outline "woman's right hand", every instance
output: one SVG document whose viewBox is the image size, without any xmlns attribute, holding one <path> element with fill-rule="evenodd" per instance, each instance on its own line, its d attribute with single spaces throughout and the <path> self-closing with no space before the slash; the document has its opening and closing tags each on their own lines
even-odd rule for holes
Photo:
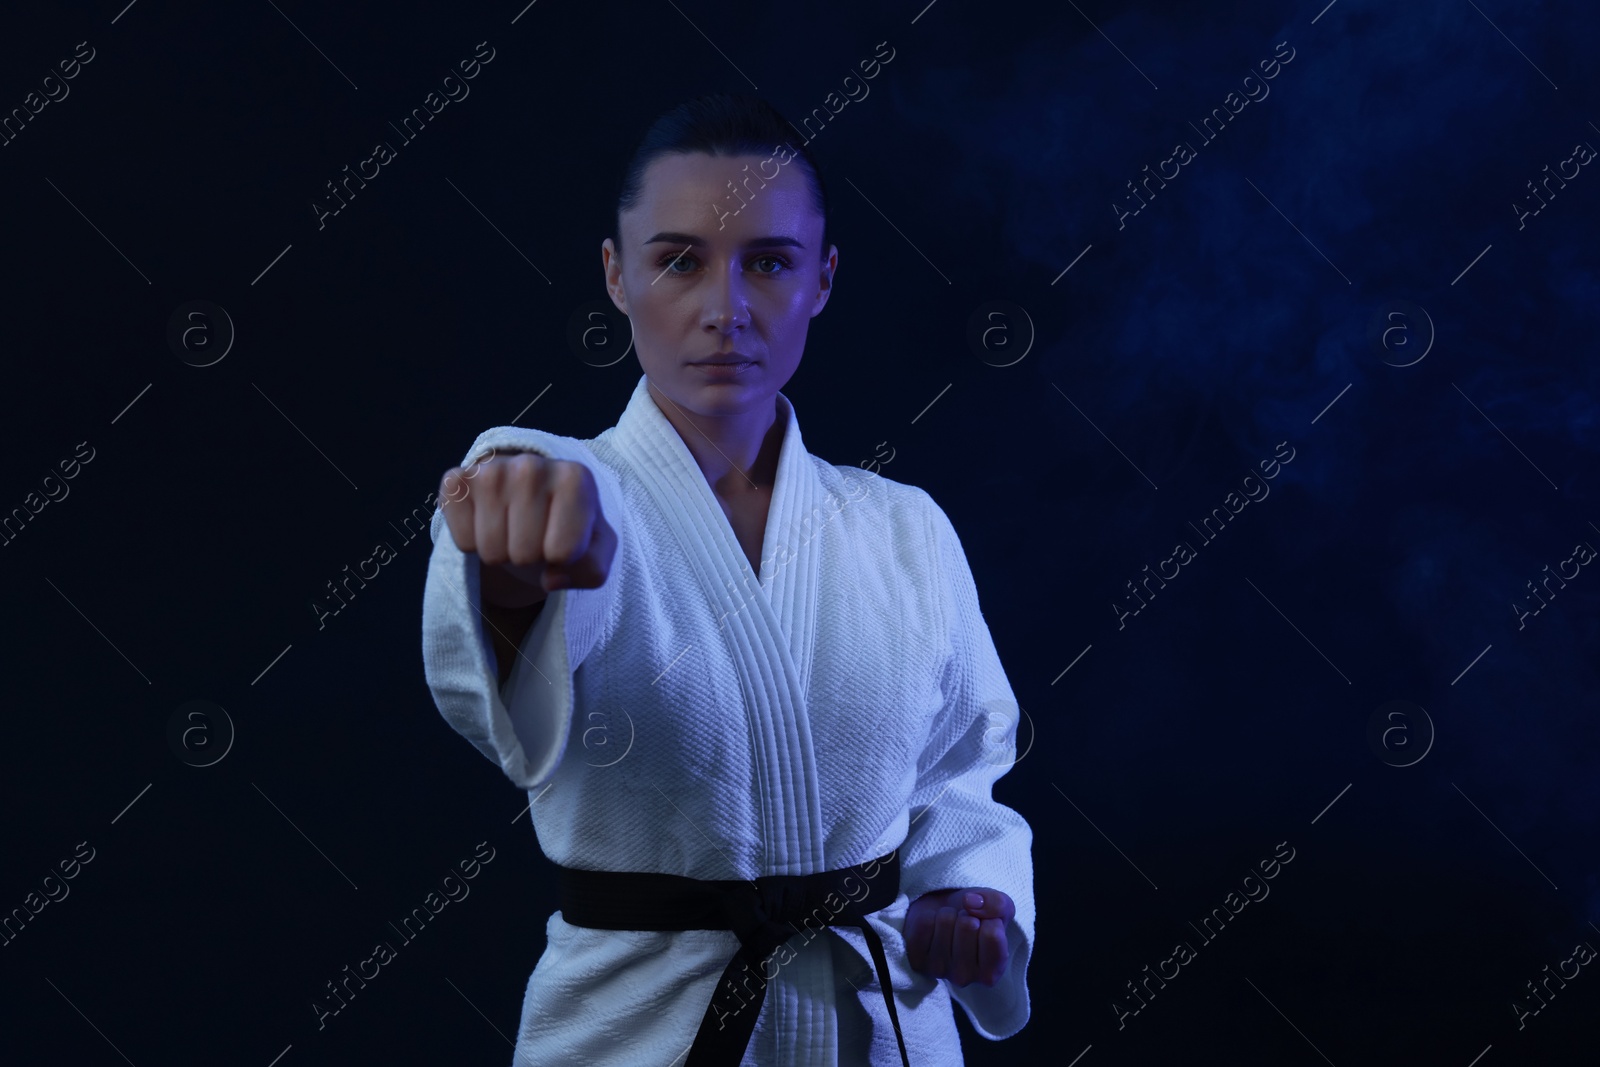
<svg viewBox="0 0 1600 1067">
<path fill-rule="evenodd" d="M 603 517 L 595 478 L 585 465 L 528 452 L 493 454 L 464 468 L 452 467 L 442 478 L 439 495 L 452 538 L 462 552 L 475 552 L 480 559 L 483 600 L 501 607 L 522 607 L 544 600 L 548 592 L 562 588 L 598 588 L 606 581 L 617 546 L 616 533 Z"/>
</svg>

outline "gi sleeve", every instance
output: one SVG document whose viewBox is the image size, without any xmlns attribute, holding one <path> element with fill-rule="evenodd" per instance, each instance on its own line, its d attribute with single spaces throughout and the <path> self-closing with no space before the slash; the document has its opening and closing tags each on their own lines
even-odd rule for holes
<svg viewBox="0 0 1600 1067">
<path fill-rule="evenodd" d="M 492 640 L 481 608 L 479 564 L 476 553 L 463 553 L 454 543 L 440 503 L 433 516 L 430 530 L 433 543 L 423 597 L 422 651 L 427 684 L 444 719 L 525 791 L 539 787 L 553 775 L 563 755 L 570 733 L 575 702 L 573 673 L 601 641 L 618 601 L 622 553 L 630 538 L 619 478 L 582 441 L 527 428 L 498 426 L 479 435 L 461 463 L 463 467 L 496 451 L 531 451 L 553 458 L 581 462 L 594 474 L 603 515 L 618 535 L 617 555 L 607 581 L 598 589 L 560 589 L 550 593 L 536 622 L 525 637 L 503 691 L 499 685 Z"/>
<path fill-rule="evenodd" d="M 1034 938 L 1035 910 L 1030 826 L 1020 813 L 993 800 L 991 785 L 1015 763 L 1019 708 L 982 615 L 973 576 L 956 532 L 942 509 L 925 493 L 930 539 L 948 643 L 940 684 L 943 700 L 918 763 L 916 783 L 910 800 L 911 823 L 902 853 L 902 889 L 911 900 L 933 890 L 986 886 L 1004 891 L 1014 902 L 1015 914 L 1004 930 L 1010 954 L 1006 971 L 992 988 L 978 983 L 949 988 L 952 999 L 964 1008 L 976 1032 L 995 1041 L 1017 1034 L 1031 1016 L 1026 974 Z"/>
</svg>

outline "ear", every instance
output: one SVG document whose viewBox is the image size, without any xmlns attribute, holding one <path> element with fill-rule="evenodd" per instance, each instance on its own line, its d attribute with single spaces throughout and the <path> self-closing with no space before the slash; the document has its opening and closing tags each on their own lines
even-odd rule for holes
<svg viewBox="0 0 1600 1067">
<path fill-rule="evenodd" d="M 836 245 L 830 245 L 827 257 L 819 267 L 819 289 L 810 317 L 814 317 L 821 312 L 831 294 L 834 276 L 837 268 L 838 252 Z"/>
<path fill-rule="evenodd" d="M 602 267 L 607 291 L 614 304 L 624 315 L 628 315 L 626 296 L 622 282 L 622 264 L 619 252 L 612 238 L 606 238 L 602 243 Z"/>
</svg>

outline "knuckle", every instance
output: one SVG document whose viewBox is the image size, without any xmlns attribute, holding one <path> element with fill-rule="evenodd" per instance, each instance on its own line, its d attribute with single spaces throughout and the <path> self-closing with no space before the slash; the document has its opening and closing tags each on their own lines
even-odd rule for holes
<svg viewBox="0 0 1600 1067">
<path fill-rule="evenodd" d="M 519 487 L 525 488 L 533 492 L 539 492 L 548 487 L 551 479 L 551 461 L 541 456 L 531 453 L 524 453 L 517 456 L 512 467 L 512 476 Z"/>
<path fill-rule="evenodd" d="M 456 468 L 459 477 L 465 482 L 473 482 L 486 475 L 491 479 L 497 471 L 497 463 L 481 456 L 472 460 L 464 466 Z"/>
<path fill-rule="evenodd" d="M 451 467 L 441 478 L 439 494 L 446 504 L 457 504 L 468 495 L 470 488 L 464 478 L 460 467 Z"/>
<path fill-rule="evenodd" d="M 548 482 L 552 488 L 568 496 L 575 495 L 582 491 L 587 473 L 582 464 L 570 461 L 554 461 L 547 475 Z"/>
</svg>

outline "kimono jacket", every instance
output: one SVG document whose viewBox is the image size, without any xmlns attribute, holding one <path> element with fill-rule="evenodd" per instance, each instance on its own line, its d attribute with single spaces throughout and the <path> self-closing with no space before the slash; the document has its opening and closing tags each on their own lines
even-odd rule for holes
<svg viewBox="0 0 1600 1067">
<path fill-rule="evenodd" d="M 553 862 L 570 867 L 727 880 L 834 870 L 898 851 L 901 890 L 894 904 L 868 917 L 889 958 L 896 1008 L 912 1067 L 963 1063 L 951 1002 L 961 1005 L 978 1034 L 995 1041 L 1017 1033 L 1031 1014 L 1026 979 L 1035 922 L 1030 825 L 991 796 L 992 783 L 1013 764 L 1019 708 L 982 615 L 971 571 L 951 521 L 926 492 L 858 468 L 832 465 L 806 452 L 791 402 L 778 393 L 778 418 L 786 422 L 757 575 L 685 442 L 656 405 L 641 377 L 617 425 L 587 441 L 509 425 L 486 430 L 470 446 L 462 466 L 495 451 L 523 450 L 584 464 L 596 479 L 602 512 L 619 538 L 611 570 L 601 588 L 552 591 L 502 687 L 479 604 L 479 562 L 455 546 L 441 509 L 433 517 L 422 638 L 426 679 L 443 718 L 527 794 L 538 843 Z M 682 1065 L 724 968 L 740 946 L 731 930 L 615 931 L 571 926 L 555 911 L 524 996 L 514 1065 Z M 788 1067 L 900 1063 L 893 1030 L 862 931 L 843 925 L 795 937 L 768 988 L 743 1064 Z M 927 891 L 972 886 L 996 887 L 1013 898 L 1016 916 L 1006 924 L 1008 967 L 998 984 L 957 986 L 910 970 L 902 934 L 908 903 Z"/>
</svg>

